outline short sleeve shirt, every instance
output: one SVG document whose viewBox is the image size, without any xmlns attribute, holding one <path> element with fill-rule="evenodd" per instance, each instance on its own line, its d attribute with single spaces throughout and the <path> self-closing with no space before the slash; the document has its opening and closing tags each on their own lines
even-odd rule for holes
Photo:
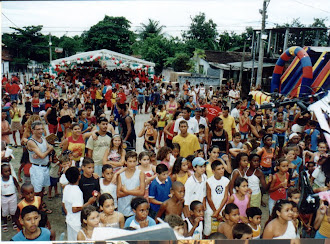
<svg viewBox="0 0 330 244">
<path fill-rule="evenodd" d="M 97 140 L 93 140 L 92 136 L 88 139 L 86 147 L 91 150 L 93 150 L 92 158 L 93 158 L 95 165 L 102 165 L 103 157 L 107 148 L 111 147 L 110 146 L 111 137 L 107 135 L 103 136 L 98 136 L 98 138 Z"/>
<path fill-rule="evenodd" d="M 24 235 L 22 231 L 21 231 L 14 236 L 11 240 L 12 241 L 48 241 L 49 243 L 50 239 L 50 235 L 51 235 L 50 231 L 46 228 L 40 227 L 41 232 L 39 236 L 35 239 L 27 239 Z"/>
<path fill-rule="evenodd" d="M 75 207 L 82 207 L 84 203 L 83 198 L 83 194 L 78 185 L 68 185 L 64 188 L 63 193 L 63 195 L 62 204 L 63 202 L 67 211 L 66 219 L 66 223 L 70 225 L 71 226 L 80 226 L 81 222 L 80 217 L 81 211 L 74 213 L 72 212 L 72 208 Z"/>
<path fill-rule="evenodd" d="M 167 178 L 164 184 L 156 177 L 152 182 L 150 185 L 149 190 L 149 198 L 153 198 L 159 201 L 163 202 L 169 199 L 170 190 L 172 186 L 172 183 L 170 177 Z M 150 206 L 154 211 L 158 212 L 160 205 L 158 205 L 151 203 Z"/>
</svg>

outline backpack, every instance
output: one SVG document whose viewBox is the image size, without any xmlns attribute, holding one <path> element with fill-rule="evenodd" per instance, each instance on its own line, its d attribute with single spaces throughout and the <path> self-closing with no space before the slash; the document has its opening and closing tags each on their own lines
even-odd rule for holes
<svg viewBox="0 0 330 244">
<path fill-rule="evenodd" d="M 319 207 L 320 203 L 320 200 L 318 196 L 314 196 L 314 193 L 309 181 L 309 180 L 307 175 L 305 171 L 301 172 L 301 193 L 300 200 L 298 204 L 298 208 L 300 213 L 305 214 L 311 214 L 316 212 Z"/>
</svg>

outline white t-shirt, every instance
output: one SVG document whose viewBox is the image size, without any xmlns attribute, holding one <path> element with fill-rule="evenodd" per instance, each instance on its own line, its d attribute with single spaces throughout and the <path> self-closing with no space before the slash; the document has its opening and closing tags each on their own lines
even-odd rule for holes
<svg viewBox="0 0 330 244">
<path fill-rule="evenodd" d="M 191 202 L 192 202 L 196 200 L 202 202 L 203 202 L 204 197 L 206 197 L 206 185 L 207 177 L 204 173 L 202 176 L 202 180 L 201 182 L 197 181 L 197 180 L 194 175 L 190 176 L 186 182 L 185 185 L 185 190 L 184 205 L 190 206 Z"/>
<path fill-rule="evenodd" d="M 207 182 L 211 190 L 211 198 L 213 202 L 216 209 L 218 209 L 224 197 L 225 189 L 229 183 L 230 181 L 227 177 L 223 176 L 218 180 L 215 179 L 214 176 L 211 176 L 208 180 L 207 178 Z M 212 212 L 214 212 L 213 211 L 209 205 L 208 201 L 207 200 L 206 209 L 207 211 Z"/>
<path fill-rule="evenodd" d="M 231 112 L 230 116 L 231 114 L 232 118 L 233 116 L 235 120 L 239 118 L 240 117 L 239 110 L 236 108 L 234 108 Z"/>
<path fill-rule="evenodd" d="M 202 125 L 201 124 L 205 126 L 206 127 L 207 127 L 207 123 L 205 118 L 204 117 L 200 117 L 199 122 L 196 118 L 196 116 L 194 117 L 198 123 L 198 125 Z"/>
<path fill-rule="evenodd" d="M 80 227 L 81 225 L 80 214 L 81 216 L 81 211 L 74 213 L 72 212 L 72 208 L 75 207 L 82 207 L 84 203 L 83 198 L 83 194 L 78 185 L 68 185 L 64 188 L 63 193 L 63 195 L 62 204 L 63 202 L 67 211 L 66 219 L 66 223 L 72 227 Z"/>
<path fill-rule="evenodd" d="M 189 117 L 191 118 L 187 121 L 188 123 L 188 133 L 194 134 L 199 132 L 199 127 L 198 123 L 196 119 L 192 117 Z M 180 121 L 184 120 L 184 118 L 180 118 L 175 121 L 174 130 L 175 133 L 176 131 L 179 135 L 179 125 Z"/>
<path fill-rule="evenodd" d="M 59 183 L 63 186 L 65 186 L 69 184 L 69 183 L 64 173 L 63 173 L 60 178 L 59 181 Z"/>
<path fill-rule="evenodd" d="M 104 178 L 100 178 L 100 188 L 101 194 L 105 193 L 109 193 L 114 199 L 114 204 L 116 209 L 117 207 L 117 195 L 116 190 L 117 192 L 117 186 L 115 184 L 111 183 L 108 185 L 104 185 L 103 180 L 104 182 Z"/>
<path fill-rule="evenodd" d="M 318 185 L 320 187 L 325 187 L 325 182 L 326 178 L 324 173 L 321 169 L 321 166 L 319 166 L 313 171 L 312 176 L 313 177 L 315 178 L 314 183 Z"/>
<path fill-rule="evenodd" d="M 236 97 L 234 98 L 239 97 L 240 93 L 239 91 L 230 90 L 228 96 L 231 97 Z M 234 103 L 239 99 L 236 99 L 230 98 L 230 103 Z"/>
<path fill-rule="evenodd" d="M 199 93 L 199 97 L 201 98 L 205 98 L 206 90 L 205 92 L 205 87 L 200 87 Z"/>
</svg>

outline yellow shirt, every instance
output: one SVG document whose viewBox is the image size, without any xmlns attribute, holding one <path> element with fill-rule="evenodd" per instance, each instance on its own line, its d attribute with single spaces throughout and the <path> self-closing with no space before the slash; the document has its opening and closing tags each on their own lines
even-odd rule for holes
<svg viewBox="0 0 330 244">
<path fill-rule="evenodd" d="M 207 160 L 206 168 L 206 172 L 207 178 L 209 178 L 214 175 L 211 167 L 211 163 L 208 161 Z"/>
<path fill-rule="evenodd" d="M 99 88 L 98 90 L 97 88 L 96 93 L 95 99 L 97 99 L 101 100 L 103 97 L 102 96 L 102 92 Z"/>
<path fill-rule="evenodd" d="M 228 141 L 231 141 L 232 139 L 232 129 L 233 129 L 237 130 L 236 129 L 235 119 L 230 115 L 227 116 L 227 118 L 224 118 L 222 114 L 220 117 L 223 121 L 223 127 L 226 132 L 227 132 L 228 136 Z"/>
<path fill-rule="evenodd" d="M 164 128 L 166 124 L 166 123 L 165 119 L 163 122 L 162 120 L 166 115 L 166 110 L 162 111 L 164 112 L 157 112 L 158 118 L 159 116 L 158 127 L 162 127 Z"/>
<path fill-rule="evenodd" d="M 328 222 L 328 218 L 327 214 L 325 214 L 320 226 L 319 231 L 320 234 L 327 237 L 328 238 L 330 238 L 330 223 Z"/>
<path fill-rule="evenodd" d="M 193 155 L 199 148 L 200 150 L 200 145 L 198 140 L 196 136 L 192 134 L 188 133 L 189 134 L 185 137 L 182 137 L 181 134 L 178 135 L 173 138 L 172 143 L 178 143 L 180 146 L 180 156 L 182 157 L 186 157 L 190 155 Z"/>
</svg>

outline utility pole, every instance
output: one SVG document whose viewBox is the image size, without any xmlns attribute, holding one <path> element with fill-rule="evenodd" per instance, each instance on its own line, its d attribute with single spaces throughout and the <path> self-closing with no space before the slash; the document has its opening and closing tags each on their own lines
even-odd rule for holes
<svg viewBox="0 0 330 244">
<path fill-rule="evenodd" d="M 52 57 L 52 53 L 51 44 L 52 46 L 51 37 L 51 33 L 49 33 L 49 51 L 50 63 L 51 65 Z"/>
<path fill-rule="evenodd" d="M 263 9 L 258 11 L 262 14 L 262 25 L 260 35 L 260 41 L 259 45 L 260 49 L 259 50 L 258 69 L 257 74 L 256 86 L 261 85 L 262 77 L 263 64 L 264 50 L 263 42 L 262 37 L 264 33 L 265 29 L 265 22 L 267 17 L 266 12 L 267 14 L 267 6 L 268 8 L 267 2 L 269 5 L 270 0 L 264 0 L 263 3 Z"/>
</svg>

